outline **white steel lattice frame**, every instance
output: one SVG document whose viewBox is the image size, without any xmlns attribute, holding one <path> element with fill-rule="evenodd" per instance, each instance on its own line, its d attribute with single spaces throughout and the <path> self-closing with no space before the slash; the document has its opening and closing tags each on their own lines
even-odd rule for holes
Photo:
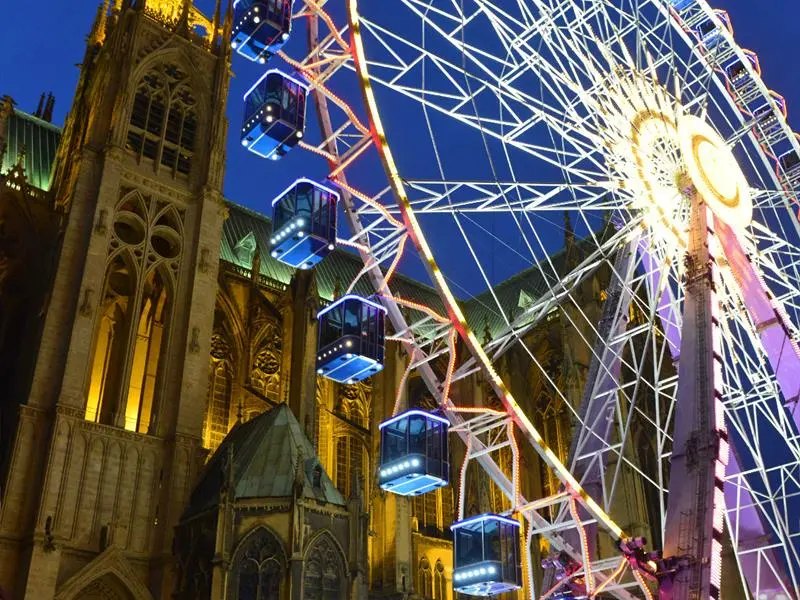
<svg viewBox="0 0 800 600">
<path fill-rule="evenodd" d="M 310 79 L 324 140 L 300 145 L 328 160 L 331 180 L 340 187 L 352 233 L 338 242 L 357 248 L 365 264 L 362 274 L 382 296 L 398 340 L 406 347 L 410 363 L 443 406 L 453 408 L 447 392 L 452 383 L 479 371 L 485 372 L 513 421 L 567 487 L 552 498 L 528 502 L 514 494 L 515 484 L 501 471 L 458 412 L 447 413 L 485 470 L 530 521 L 528 540 L 538 534 L 592 572 L 597 585 L 620 599 L 649 594 L 639 575 L 613 582 L 621 574 L 618 561 L 590 556 L 574 540 L 582 526 L 596 526 L 618 540 L 627 536 L 609 514 L 625 468 L 658 492 L 660 523 L 663 527 L 668 489 L 665 469 L 671 443 L 670 425 L 677 385 L 676 375 L 664 375 L 665 366 L 679 355 L 681 290 L 680 243 L 654 243 L 644 220 L 619 193 L 619 177 L 593 149 L 603 141 L 592 97 L 602 88 L 600 74 L 609 64 L 632 66 L 654 79 L 659 70 L 673 74 L 684 110 L 704 116 L 717 110 L 732 145 L 748 143 L 747 168 L 760 177 L 752 191 L 757 218 L 748 230 L 746 250 L 751 262 L 788 318 L 783 321 L 789 336 L 796 341 L 800 298 L 797 248 L 798 226 L 791 207 L 800 174 L 773 166 L 774 157 L 790 148 L 800 153 L 799 143 L 784 121 L 776 95 L 764 86 L 757 68 L 714 11 L 702 0 L 688 3 L 678 11 L 662 0 L 580 1 L 516 0 L 516 19 L 488 0 L 462 2 L 397 1 L 460 53 L 473 72 L 360 15 L 357 0 L 347 1 L 347 18 L 331 19 L 324 0 L 307 0 L 296 15 L 309 21 L 309 54 L 301 59 L 280 56 Z M 791 523 L 789 503 L 797 495 L 800 448 L 797 423 L 783 407 L 781 389 L 757 340 L 757 329 L 730 271 L 724 271 L 725 399 L 730 426 L 755 464 L 728 475 L 728 518 L 743 577 L 754 596 L 779 588 L 790 597 L 798 594 L 797 524 Z M 545 257 L 536 265 L 551 287 L 515 318 L 500 311 L 507 327 L 486 344 L 480 343 L 464 317 L 426 241 L 419 218 L 439 213 L 469 220 L 470 215 L 507 214 L 529 229 L 530 243 L 544 250 L 530 216 L 568 210 L 587 224 L 593 213 L 612 210 L 619 219 L 616 232 L 595 242 L 585 257 L 564 276 Z M 567 465 L 553 453 L 492 365 L 512 347 L 522 347 L 545 378 L 549 376 L 522 339 L 557 309 L 569 320 L 587 320 L 572 292 L 602 267 L 609 269 L 624 298 L 605 315 L 614 334 L 591 351 L 596 377 L 589 381 L 580 407 L 568 406 L 577 424 Z M 481 181 L 401 177 L 388 145 L 373 91 L 378 86 L 416 102 L 428 114 L 437 113 L 500 143 L 561 170 L 564 181 L 527 183 L 518 179 Z M 389 284 L 409 239 L 427 267 L 447 310 L 446 316 L 396 297 Z M 632 416 L 649 421 L 660 458 L 656 475 L 643 471 L 625 450 Z M 368 154 L 377 152 L 385 165 L 390 185 L 372 195 L 349 185 L 347 176 Z M 479 17 L 488 20 L 509 54 L 504 58 L 465 42 L 466 25 Z M 432 90 L 403 80 L 421 60 L 435 66 L 448 90 Z M 591 403 L 607 402 L 621 440 L 597 439 L 597 415 Z M 332 83 L 363 90 L 368 118 L 362 118 L 330 89 Z M 704 52 L 689 28 L 709 19 L 720 27 L 714 52 Z M 738 526 L 744 514 L 756 512 L 773 541 L 761 545 Z M 547 80 L 552 105 L 528 93 L 520 82 L 530 68 Z M 778 435 L 785 442 L 786 464 L 769 464 L 764 458 L 761 437 Z M 621 39 L 636 35 L 635 59 L 624 43 L 604 48 L 601 59 L 584 50 L 612 32 Z M 497 99 L 504 112 L 496 118 L 468 112 L 484 91 Z M 540 125 L 567 142 L 560 146 L 537 143 L 525 135 Z M 740 60 L 748 81 L 741 89 L 734 86 L 721 66 Z M 749 110 L 762 100 L 775 116 L 768 130 Z M 600 468 L 600 494 L 589 494 L 583 486 L 588 472 Z M 618 381 L 612 393 L 601 381 L 616 376 L 611 363 L 637 376 Z M 457 332 L 472 356 L 456 366 L 453 351 Z M 444 378 L 437 377 L 430 362 L 449 353 L 451 366 Z M 642 324 L 619 327 L 632 306 L 646 317 Z M 640 406 L 643 392 L 655 396 L 655 415 Z M 539 514 L 542 506 L 561 506 L 553 522 Z M 372 60 L 365 39 L 386 51 L 381 60 Z M 550 48 L 547 58 L 530 44 L 534 37 Z M 633 257 L 621 268 L 615 257 L 627 250 Z M 578 500 L 587 516 L 578 518 L 570 503 Z M 510 62 L 500 76 L 488 64 Z M 791 558 L 787 566 L 775 558 L 776 550 Z M 677 43 L 690 50 L 683 57 L 673 50 Z M 610 457 L 614 457 L 614 473 L 605 472 Z M 485 277 L 478 257 L 471 249 L 478 271 Z M 558 26 L 569 16 L 573 27 Z M 436 18 L 451 22 L 445 31 Z"/>
</svg>

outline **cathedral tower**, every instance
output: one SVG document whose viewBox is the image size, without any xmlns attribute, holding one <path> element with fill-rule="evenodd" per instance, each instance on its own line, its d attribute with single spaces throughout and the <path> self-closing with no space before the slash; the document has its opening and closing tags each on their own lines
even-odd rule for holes
<svg viewBox="0 0 800 600">
<path fill-rule="evenodd" d="M 225 107 L 230 74 L 229 35 L 232 16 L 219 5 L 210 21 L 187 0 L 104 0 L 90 35 L 73 104 L 57 154 L 49 198 L 51 211 L 61 223 L 61 237 L 32 376 L 24 387 L 4 472 L 0 515 L 0 584 L 16 598 L 169 598 L 172 584 L 172 533 L 203 458 L 201 441 L 216 290 L 220 237 L 226 209 L 222 197 L 226 132 Z"/>
</svg>

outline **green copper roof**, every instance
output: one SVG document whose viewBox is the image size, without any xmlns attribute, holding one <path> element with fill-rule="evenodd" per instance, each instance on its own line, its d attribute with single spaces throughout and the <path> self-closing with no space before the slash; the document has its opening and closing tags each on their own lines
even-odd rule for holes
<svg viewBox="0 0 800 600">
<path fill-rule="evenodd" d="M 271 257 L 268 252 L 270 235 L 272 230 L 271 220 L 264 215 L 228 201 L 229 216 L 224 225 L 219 258 L 249 271 L 251 269 L 256 247 L 260 253 L 260 276 L 286 286 L 290 281 L 295 269 Z M 343 292 L 356 277 L 363 267 L 361 259 L 353 253 L 337 250 L 320 262 L 315 268 L 317 286 L 320 297 L 328 301 L 332 299 L 337 282 Z M 441 303 L 434 289 L 404 276 L 396 275 L 392 282 L 392 290 L 404 298 L 441 309 Z M 368 278 L 364 275 L 354 289 L 356 293 L 366 296 L 373 294 L 375 290 L 371 286 Z"/>
<path fill-rule="evenodd" d="M 25 170 L 28 182 L 33 186 L 45 191 L 49 190 L 51 173 L 61 134 L 60 128 L 48 122 L 16 109 L 8 117 L 6 137 L 6 150 L 0 170 L 3 174 L 17 164 L 19 155 L 24 146 L 25 156 Z"/>
<path fill-rule="evenodd" d="M 184 513 L 185 519 L 218 505 L 220 501 L 220 492 L 227 484 L 233 489 L 234 499 L 263 499 L 292 497 L 295 486 L 302 486 L 302 497 L 342 506 L 347 505 L 345 500 L 320 465 L 312 444 L 307 438 L 295 416 L 286 404 L 281 404 L 243 424 L 235 425 L 209 461 L 192 495 L 189 506 Z M 318 485 L 314 486 L 314 472 L 318 467 L 320 474 Z M 227 468 L 232 456 L 233 472 Z"/>
</svg>

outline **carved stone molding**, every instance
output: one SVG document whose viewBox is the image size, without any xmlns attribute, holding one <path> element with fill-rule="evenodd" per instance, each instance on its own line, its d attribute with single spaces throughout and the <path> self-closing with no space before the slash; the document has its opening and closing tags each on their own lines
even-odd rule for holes
<svg viewBox="0 0 800 600">
<path fill-rule="evenodd" d="M 145 190 L 167 200 L 177 201 L 184 207 L 190 203 L 195 195 L 183 188 L 169 186 L 138 173 L 125 169 L 121 178 L 122 182 L 139 189 Z"/>
</svg>

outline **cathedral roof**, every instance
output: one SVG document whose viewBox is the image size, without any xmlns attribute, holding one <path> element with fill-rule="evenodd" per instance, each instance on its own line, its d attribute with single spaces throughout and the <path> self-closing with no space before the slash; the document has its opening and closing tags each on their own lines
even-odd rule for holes
<svg viewBox="0 0 800 600">
<path fill-rule="evenodd" d="M 313 447 L 287 404 L 281 404 L 245 423 L 235 424 L 207 464 L 192 494 L 189 506 L 182 517 L 188 518 L 220 504 L 222 490 L 226 488 L 232 489 L 234 500 L 287 498 L 292 497 L 296 485 L 302 485 L 302 497 L 336 505 L 344 506 L 346 501 L 321 467 Z M 314 485 L 316 471 L 318 485 Z"/>
<path fill-rule="evenodd" d="M 270 219 L 259 213 L 228 201 L 229 215 L 224 224 L 219 258 L 249 271 L 253 257 L 251 247 L 247 240 L 249 236 L 256 241 L 261 260 L 260 273 L 263 279 L 285 286 L 290 282 L 294 269 L 270 256 L 268 249 L 272 228 Z M 344 291 L 363 268 L 363 263 L 359 256 L 347 251 L 337 250 L 315 266 L 316 282 L 319 295 L 326 300 L 333 300 L 334 290 L 339 285 Z M 415 301 L 442 310 L 440 300 L 435 290 L 431 287 L 407 277 L 397 274 L 392 281 L 392 288 L 394 292 L 409 300 Z M 373 295 L 374 291 L 367 277 L 362 277 L 354 289 L 356 293 L 366 296 Z"/>
<path fill-rule="evenodd" d="M 511 319 L 517 317 L 533 303 L 541 298 L 552 289 L 557 287 L 560 279 L 576 266 L 570 261 L 581 260 L 584 255 L 593 251 L 596 247 L 595 237 L 588 236 L 575 242 L 572 251 L 565 247 L 547 257 L 534 266 L 524 270 L 495 286 L 491 293 L 487 291 L 472 298 L 463 305 L 468 322 L 481 341 L 486 329 L 493 339 L 507 328 L 506 321 L 497 308 L 497 302 L 502 307 L 503 313 Z M 614 230 L 605 225 L 595 234 L 603 239 Z M 492 293 L 497 299 L 496 303 Z"/>
<path fill-rule="evenodd" d="M 260 254 L 260 283 L 284 291 L 291 280 L 294 269 L 270 256 L 268 249 L 272 226 L 269 217 L 228 200 L 229 216 L 224 223 L 220 249 L 220 259 L 241 270 L 243 275 L 249 276 L 255 252 Z M 59 127 L 15 108 L 7 121 L 7 149 L 0 168 L 0 173 L 4 173 L 16 164 L 20 153 L 24 146 L 26 174 L 30 184 L 43 190 L 49 190 L 51 172 L 61 132 Z M 337 287 L 343 292 L 364 268 L 360 258 L 352 252 L 336 250 L 315 267 L 317 289 L 322 300 L 331 301 Z M 538 264 L 499 284 L 494 291 L 506 315 L 518 314 L 523 305 L 540 297 L 549 287 Z M 498 310 L 493 297 L 488 292 L 464 301 L 462 306 L 469 322 L 481 339 L 486 328 L 493 337 L 503 329 L 505 320 Z M 393 280 L 392 287 L 394 292 L 402 297 L 431 307 L 440 312 L 444 310 L 439 297 L 433 287 L 397 273 Z M 566 252 L 562 250 L 549 257 L 556 273 L 563 274 L 566 270 Z M 375 293 L 367 277 L 361 277 L 354 290 L 358 294 L 367 296 Z M 553 271 L 549 265 L 540 265 L 547 272 Z"/>
<path fill-rule="evenodd" d="M 28 184 L 45 191 L 49 190 L 51 172 L 61 134 L 60 128 L 47 121 L 41 119 L 15 108 L 8 117 L 6 135 L 6 151 L 0 166 L 0 173 L 5 173 L 17 164 L 21 152 L 25 151 L 25 172 Z"/>
</svg>

